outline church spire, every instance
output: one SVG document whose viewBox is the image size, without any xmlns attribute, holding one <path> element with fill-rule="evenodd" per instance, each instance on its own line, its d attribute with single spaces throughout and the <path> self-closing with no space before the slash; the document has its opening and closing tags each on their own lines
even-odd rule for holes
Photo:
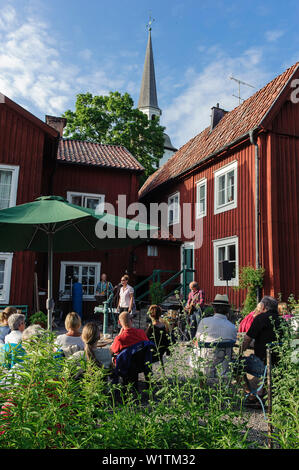
<svg viewBox="0 0 299 470">
<path fill-rule="evenodd" d="M 138 104 L 138 108 L 147 115 L 150 120 L 155 116 L 160 116 L 162 113 L 158 105 L 155 74 L 153 55 L 151 35 L 151 28 L 152 20 L 150 19 L 148 26 L 148 30 L 149 32 L 145 58 L 144 67 L 141 86 L 139 99 Z"/>
</svg>

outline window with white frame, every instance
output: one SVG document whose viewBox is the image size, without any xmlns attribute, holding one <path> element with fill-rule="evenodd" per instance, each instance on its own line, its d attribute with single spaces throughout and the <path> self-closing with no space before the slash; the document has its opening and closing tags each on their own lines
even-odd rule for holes
<svg viewBox="0 0 299 470">
<path fill-rule="evenodd" d="M 9 303 L 10 291 L 11 271 L 12 267 L 12 260 L 13 254 L 11 253 L 0 253 L 0 303 L 4 304 L 8 304 Z"/>
<path fill-rule="evenodd" d="M 158 255 L 158 247 L 154 245 L 148 245 L 147 248 L 147 255 L 149 256 L 153 256 L 157 257 Z"/>
<path fill-rule="evenodd" d="M 78 262 L 67 261 L 61 262 L 60 283 L 60 290 L 61 294 L 60 298 L 63 300 L 68 300 L 71 296 L 71 291 L 74 277 L 77 277 L 79 282 L 82 284 L 83 294 L 83 300 L 94 300 L 97 285 L 100 279 L 100 267 L 101 263 L 83 262 Z"/>
<path fill-rule="evenodd" d="M 207 180 L 205 177 L 196 183 L 196 217 L 199 218 L 206 216 L 207 204 Z"/>
<path fill-rule="evenodd" d="M 77 192 L 67 192 L 67 199 L 70 203 L 83 207 L 89 208 L 95 210 L 101 210 L 101 207 L 103 207 L 105 199 L 105 196 L 102 194 L 83 193 Z"/>
<path fill-rule="evenodd" d="M 215 184 L 214 185 L 215 189 L 214 212 L 215 214 L 219 213 L 236 208 L 237 206 L 237 161 L 236 161 L 214 172 L 215 181 L 214 179 Z"/>
<path fill-rule="evenodd" d="M 10 165 L 0 164 L 0 209 L 8 208 L 16 205 L 17 191 L 18 184 L 19 166 L 14 166 Z"/>
<path fill-rule="evenodd" d="M 227 260 L 232 264 L 232 268 L 233 276 L 229 283 L 231 285 L 238 285 L 239 281 L 238 276 L 238 237 L 234 236 L 213 241 L 214 249 L 214 286 L 226 286 L 226 281 L 221 279 L 221 262 Z"/>
<path fill-rule="evenodd" d="M 178 223 L 179 223 L 180 215 L 180 201 L 179 192 L 177 192 L 169 197 L 168 200 L 168 225 L 172 225 Z"/>
</svg>

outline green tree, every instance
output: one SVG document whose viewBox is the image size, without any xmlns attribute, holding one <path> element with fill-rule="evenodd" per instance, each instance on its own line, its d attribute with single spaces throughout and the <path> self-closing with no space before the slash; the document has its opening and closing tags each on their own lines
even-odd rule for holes
<svg viewBox="0 0 299 470">
<path fill-rule="evenodd" d="M 67 118 L 67 124 L 64 132 L 64 136 L 72 139 L 84 140 L 95 143 L 119 145 L 126 147 L 141 164 L 145 170 L 143 181 L 158 168 L 160 158 L 162 158 L 164 149 L 164 138 L 163 134 L 164 128 L 159 123 L 159 119 L 148 120 L 147 116 L 138 109 L 134 107 L 134 103 L 131 97 L 128 93 L 111 92 L 105 96 L 94 96 L 88 92 L 84 94 L 78 94 L 75 107 L 75 111 L 68 110 L 64 113 L 63 117 Z"/>
</svg>

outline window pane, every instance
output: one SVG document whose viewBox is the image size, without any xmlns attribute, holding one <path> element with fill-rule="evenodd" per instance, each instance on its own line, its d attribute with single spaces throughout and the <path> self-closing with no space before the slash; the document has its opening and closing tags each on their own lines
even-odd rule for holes
<svg viewBox="0 0 299 470">
<path fill-rule="evenodd" d="M 228 173 L 227 178 L 227 202 L 230 202 L 234 200 L 234 171 L 232 171 Z"/>
<path fill-rule="evenodd" d="M 219 247 L 218 250 L 218 259 L 219 263 L 220 261 L 224 261 L 225 259 L 225 247 Z"/>
<path fill-rule="evenodd" d="M 229 245 L 228 248 L 228 260 L 231 261 L 235 261 L 236 259 L 236 248 L 234 244 L 233 245 Z"/>
<path fill-rule="evenodd" d="M 0 209 L 4 209 L 9 207 L 10 203 L 11 190 L 12 172 L 13 171 L 1 170 L 0 173 Z"/>
<path fill-rule="evenodd" d="M 99 205 L 100 201 L 100 199 L 99 198 L 85 197 L 85 207 L 95 210 L 98 205 Z"/>
<path fill-rule="evenodd" d="M 72 195 L 71 198 L 71 203 L 77 205 L 82 206 L 82 196 L 80 195 Z"/>
<path fill-rule="evenodd" d="M 218 178 L 218 205 L 222 205 L 225 204 L 225 175 L 223 175 Z"/>
<path fill-rule="evenodd" d="M 204 213 L 205 211 L 205 203 L 206 205 L 205 196 L 205 185 L 201 185 L 199 189 L 199 209 L 200 213 Z"/>
<path fill-rule="evenodd" d="M 88 268 L 88 272 L 89 276 L 94 276 L 95 274 L 95 267 L 93 266 L 89 266 Z"/>
</svg>

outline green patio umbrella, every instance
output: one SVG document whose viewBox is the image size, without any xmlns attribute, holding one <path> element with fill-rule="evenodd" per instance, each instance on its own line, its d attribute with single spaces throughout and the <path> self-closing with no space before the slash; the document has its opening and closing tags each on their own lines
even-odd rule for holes
<svg viewBox="0 0 299 470">
<path fill-rule="evenodd" d="M 52 329 L 52 316 L 54 308 L 53 291 L 53 252 L 74 252 L 95 249 L 99 250 L 113 248 L 119 248 L 140 243 L 149 236 L 149 232 L 155 231 L 156 227 L 106 213 L 99 213 L 95 210 L 71 204 L 61 196 L 42 196 L 32 202 L 0 210 L 0 252 L 11 252 L 27 250 L 48 253 L 48 297 L 47 301 L 48 319 L 48 328 Z M 110 235 L 105 238 L 98 238 L 96 231 L 96 227 L 105 232 L 104 228 L 110 229 Z"/>
</svg>

